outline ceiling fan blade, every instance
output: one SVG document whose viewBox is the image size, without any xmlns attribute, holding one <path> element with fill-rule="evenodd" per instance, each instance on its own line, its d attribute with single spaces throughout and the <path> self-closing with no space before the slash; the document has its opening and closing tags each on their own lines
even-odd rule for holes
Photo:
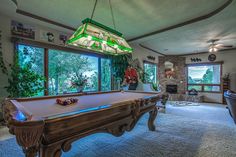
<svg viewBox="0 0 236 157">
<path fill-rule="evenodd" d="M 233 45 L 224 45 L 220 47 L 229 48 L 233 48 Z"/>
<path fill-rule="evenodd" d="M 215 45 L 214 46 L 214 47 L 219 48 L 232 48 L 234 46 L 232 45 L 225 45 L 221 44 L 217 44 Z"/>
<path fill-rule="evenodd" d="M 215 44 L 214 47 L 221 47 L 225 45 L 222 44 Z"/>
</svg>

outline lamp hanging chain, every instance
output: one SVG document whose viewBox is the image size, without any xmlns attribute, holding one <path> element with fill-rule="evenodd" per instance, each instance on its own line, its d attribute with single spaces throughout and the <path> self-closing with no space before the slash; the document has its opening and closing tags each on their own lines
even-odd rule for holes
<svg viewBox="0 0 236 157">
<path fill-rule="evenodd" d="M 111 0 L 109 0 L 109 2 L 111 13 L 113 25 L 115 30 L 116 30 L 116 28 L 114 16 L 112 7 L 111 2 Z"/>
<path fill-rule="evenodd" d="M 94 15 L 95 10 L 97 5 L 97 1 L 99 0 L 95 0 L 95 3 L 93 9 L 92 14 L 90 19 L 92 19 Z"/>
</svg>

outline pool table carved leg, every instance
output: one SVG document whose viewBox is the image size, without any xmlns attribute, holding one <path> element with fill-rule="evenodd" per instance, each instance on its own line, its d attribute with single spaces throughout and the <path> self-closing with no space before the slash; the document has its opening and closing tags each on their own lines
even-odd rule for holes
<svg viewBox="0 0 236 157">
<path fill-rule="evenodd" d="M 57 144 L 53 144 L 49 146 L 41 146 L 39 154 L 39 157 L 61 157 L 62 153 L 62 151 L 61 144 L 55 143 Z"/>
<path fill-rule="evenodd" d="M 23 148 L 23 151 L 25 155 L 25 157 L 36 157 L 36 156 L 38 152 L 38 147 L 30 147 L 28 148 Z"/>
<path fill-rule="evenodd" d="M 39 146 L 40 142 L 41 142 L 44 125 L 44 123 L 43 122 L 39 122 L 33 123 L 35 122 L 29 123 L 31 122 L 27 123 L 23 126 L 22 127 L 20 123 L 18 127 L 17 124 L 18 126 L 17 122 L 15 125 L 17 125 L 13 127 L 13 132 L 16 136 L 17 143 L 21 146 L 25 155 L 25 157 L 36 157 L 38 152 L 39 152 Z"/>
<path fill-rule="evenodd" d="M 148 123 L 148 127 L 150 131 L 155 131 L 155 126 L 154 122 L 158 112 L 157 108 L 155 105 L 154 109 L 149 112 L 149 118 Z"/>
</svg>

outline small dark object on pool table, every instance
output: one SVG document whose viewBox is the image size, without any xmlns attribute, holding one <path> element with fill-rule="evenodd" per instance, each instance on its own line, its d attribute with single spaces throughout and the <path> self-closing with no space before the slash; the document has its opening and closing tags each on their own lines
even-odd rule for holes
<svg viewBox="0 0 236 157">
<path fill-rule="evenodd" d="M 57 104 L 65 106 L 79 102 L 78 101 L 78 99 L 74 98 L 57 98 L 56 100 Z"/>
</svg>

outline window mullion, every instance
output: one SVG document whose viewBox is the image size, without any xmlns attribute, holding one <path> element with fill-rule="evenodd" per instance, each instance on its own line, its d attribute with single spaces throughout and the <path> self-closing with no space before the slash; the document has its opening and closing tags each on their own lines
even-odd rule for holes
<svg viewBox="0 0 236 157">
<path fill-rule="evenodd" d="M 101 91 L 101 57 L 98 57 L 98 91 Z"/>
<path fill-rule="evenodd" d="M 45 79 L 44 86 L 45 88 L 44 95 L 48 96 L 46 95 L 50 94 L 48 92 L 49 88 L 48 83 L 49 78 L 48 67 L 49 69 L 48 64 L 48 49 L 46 48 L 44 48 L 44 76 L 46 80 Z"/>
</svg>

